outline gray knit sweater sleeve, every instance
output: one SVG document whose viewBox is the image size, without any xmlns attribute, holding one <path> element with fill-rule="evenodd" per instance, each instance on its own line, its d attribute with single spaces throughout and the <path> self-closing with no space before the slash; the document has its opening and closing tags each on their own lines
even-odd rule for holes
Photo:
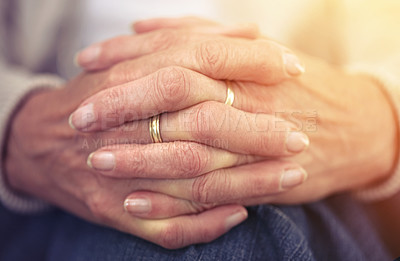
<svg viewBox="0 0 400 261">
<path fill-rule="evenodd" d="M 29 197 L 17 194 L 8 188 L 4 173 L 4 168 L 3 164 L 4 160 L 4 154 L 7 142 L 7 132 L 13 117 L 19 106 L 27 95 L 40 88 L 49 88 L 60 86 L 63 81 L 58 77 L 50 75 L 35 75 L 13 68 L 7 67 L 4 63 L 0 63 L 0 138 L 1 136 L 0 145 L 1 166 L 0 177 L 0 200 L 3 205 L 12 210 L 20 212 L 33 212 L 41 210 L 45 208 L 46 204 L 39 200 Z"/>
<path fill-rule="evenodd" d="M 50 75 L 40 75 L 34 74 L 9 62 L 8 57 L 7 41 L 8 37 L 5 23 L 3 19 L 5 17 L 1 15 L 0 24 L 0 154 L 1 158 L 0 165 L 0 201 L 3 205 L 11 210 L 25 213 L 30 212 L 34 212 L 42 210 L 46 208 L 47 204 L 40 200 L 26 196 L 17 194 L 8 187 L 3 165 L 7 141 L 7 132 L 15 112 L 28 94 L 40 88 L 58 87 L 63 82 L 59 77 Z M 5 5 L 5 1 L 0 0 L 0 11 L 4 11 Z"/>
</svg>

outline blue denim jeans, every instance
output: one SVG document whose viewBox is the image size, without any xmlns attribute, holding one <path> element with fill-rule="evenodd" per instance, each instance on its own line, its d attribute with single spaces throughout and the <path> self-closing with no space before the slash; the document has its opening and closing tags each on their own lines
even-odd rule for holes
<svg viewBox="0 0 400 261">
<path fill-rule="evenodd" d="M 284 206 L 264 205 L 249 208 L 249 219 L 212 243 L 195 245 L 177 250 L 167 250 L 136 237 L 107 228 L 88 223 L 80 219 L 59 210 L 54 210 L 49 213 L 37 216 L 24 216 L 13 214 L 0 207 L 0 261 L 37 260 L 72 261 L 77 260 L 87 261 L 94 260 L 153 260 L 157 261 L 170 260 L 306 260 L 390 260 L 374 229 L 365 216 L 361 207 L 345 195 L 311 204 L 295 206 Z"/>
</svg>

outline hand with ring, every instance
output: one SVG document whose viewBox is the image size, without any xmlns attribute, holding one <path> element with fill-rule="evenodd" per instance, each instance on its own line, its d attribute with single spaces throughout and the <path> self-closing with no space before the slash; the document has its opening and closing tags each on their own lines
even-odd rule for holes
<svg viewBox="0 0 400 261">
<path fill-rule="evenodd" d="M 241 204 L 246 199 L 263 202 L 266 196 L 280 194 L 303 182 L 306 176 L 299 164 L 282 160 L 264 160 L 295 155 L 307 147 L 307 136 L 295 129 L 296 125 L 279 117 L 254 110 L 239 110 L 246 107 L 246 95 L 239 90 L 240 78 L 266 83 L 276 83 L 291 77 L 287 70 L 287 49 L 270 40 L 252 40 L 248 33 L 237 39 L 220 27 L 208 35 L 201 30 L 194 34 L 187 28 L 146 34 L 119 38 L 118 43 L 129 43 L 125 53 L 108 53 L 113 61 L 102 60 L 110 65 L 126 55 L 138 58 L 116 64 L 105 70 L 82 74 L 57 90 L 41 90 L 29 96 L 14 118 L 10 128 L 5 164 L 8 182 L 13 189 L 42 198 L 89 221 L 112 227 L 148 240 L 168 248 L 176 248 L 191 244 L 210 241 L 225 233 L 247 217 L 246 209 Z M 222 46 L 227 47 L 227 67 L 212 55 Z M 163 143 L 153 143 L 149 125 L 150 118 L 156 116 L 154 134 Z M 179 38 L 180 46 L 171 41 L 170 48 L 164 48 L 162 39 L 170 36 Z M 141 45 L 140 49 L 132 50 L 131 39 L 150 41 L 151 45 Z M 257 58 L 253 62 L 245 59 L 250 54 Z M 80 55 L 77 62 L 88 58 L 87 52 L 85 57 Z M 227 91 L 227 82 L 235 95 Z M 76 129 L 69 128 L 68 119 Z M 217 35 L 222 30 L 227 36 Z M 225 104 L 227 97 L 232 106 Z"/>
<path fill-rule="evenodd" d="M 141 146 L 142 154 L 139 170 L 133 170 L 128 167 L 130 147 L 126 151 L 103 148 L 99 151 L 111 151 L 116 160 L 112 171 L 101 171 L 104 175 L 116 177 L 125 172 L 124 177 L 148 176 L 160 174 L 159 178 L 193 177 L 193 171 L 202 174 L 198 178 L 202 192 L 193 196 L 192 186 L 186 194 L 174 186 L 163 189 L 148 186 L 147 191 L 135 192 L 127 197 L 126 206 L 131 204 L 130 213 L 140 217 L 157 218 L 160 212 L 158 202 L 164 203 L 165 194 L 171 195 L 170 205 L 176 205 L 181 199 L 208 204 L 215 206 L 216 202 L 252 204 L 269 203 L 299 203 L 317 200 L 334 193 L 354 190 L 388 177 L 394 162 L 396 130 L 392 112 L 388 102 L 378 83 L 368 76 L 350 74 L 316 58 L 305 55 L 300 56 L 308 71 L 299 78 L 287 78 L 278 84 L 269 77 L 276 77 L 276 71 L 260 72 L 261 68 L 274 68 L 257 63 L 263 52 L 247 52 L 246 58 L 236 55 L 233 43 L 238 40 L 214 37 L 212 41 L 206 41 L 194 55 L 179 44 L 179 34 L 187 29 L 188 24 L 179 19 L 156 19 L 136 23 L 135 28 L 140 35 L 129 36 L 123 41 L 118 38 L 96 45 L 101 51 L 95 59 L 88 62 L 95 68 L 103 68 L 117 62 L 123 62 L 115 66 L 143 71 L 143 78 L 135 75 L 132 84 L 100 92 L 83 103 L 93 103 L 93 113 L 101 116 L 84 131 L 95 131 L 101 128 L 102 114 L 134 111 L 142 116 L 128 118 L 140 127 L 139 118 L 145 118 L 142 109 L 158 114 L 168 111 L 172 116 L 161 115 L 161 130 L 164 141 L 194 141 L 236 153 L 269 157 L 267 161 L 257 158 L 259 162 L 236 167 L 249 180 L 253 179 L 246 170 L 260 170 L 260 164 L 275 164 L 274 160 L 255 144 L 252 136 L 236 129 L 234 133 L 223 127 L 227 118 L 234 122 L 235 117 L 225 117 L 231 109 L 226 107 L 219 108 L 226 98 L 226 79 L 233 80 L 231 84 L 236 97 L 232 106 L 245 112 L 277 115 L 295 124 L 298 129 L 304 131 L 309 135 L 312 145 L 305 153 L 289 158 L 276 158 L 287 163 L 289 159 L 303 167 L 310 174 L 307 182 L 293 189 L 259 198 L 246 198 L 245 194 L 232 201 L 232 195 L 244 189 L 248 191 L 247 183 L 242 181 L 241 186 L 231 182 L 233 175 L 230 168 L 198 171 L 198 164 L 177 173 L 176 169 L 156 168 L 163 158 L 166 163 L 170 155 L 159 157 L 161 147 L 150 144 L 152 153 L 147 151 L 148 145 Z M 147 82 L 161 84 L 156 88 L 161 97 L 156 99 L 152 96 L 138 96 L 143 90 L 141 86 Z M 290 55 L 283 61 L 287 72 L 300 74 L 303 70 L 301 65 Z M 157 37 L 166 38 L 165 45 L 157 44 L 157 52 L 146 50 L 138 51 L 138 46 L 154 46 L 153 42 Z M 111 110 L 102 106 L 110 96 L 127 97 L 110 106 Z M 141 213 L 134 205 L 142 200 L 152 207 Z M 197 67 L 190 63 L 193 57 L 198 58 L 198 53 L 207 64 Z M 190 30 L 197 32 L 209 27 L 200 21 Z M 177 167 L 193 153 L 189 153 L 175 158 Z M 209 162 L 210 157 L 200 153 L 201 157 L 190 157 L 191 161 L 197 163 L 193 158 Z M 269 43 L 269 39 L 253 39 L 248 41 L 254 44 Z M 197 117 L 186 120 L 183 115 L 207 115 L 212 117 Z M 81 64 L 85 68 L 88 60 L 84 59 L 87 48 L 77 59 L 87 60 Z M 153 64 L 157 80 L 152 80 L 151 69 Z M 203 127 L 190 128 L 189 122 L 194 122 Z M 380 134 L 382 127 L 387 131 L 384 140 Z M 141 108 L 127 101 L 140 101 Z M 168 209 L 168 216 L 177 215 L 174 211 Z M 109 52 L 120 59 L 112 60 Z M 263 190 L 274 191 L 263 184 Z M 216 128 L 210 128 L 213 123 L 219 123 Z M 256 178 L 265 177 L 263 171 Z M 197 136 L 199 130 L 208 130 Z M 370 118 L 377 122 L 371 126 Z M 263 58 L 264 62 L 269 63 L 268 58 Z M 243 140 L 239 147 L 234 145 Z M 147 66 L 144 70 L 138 64 Z M 124 50 L 123 54 L 114 50 Z M 210 99 L 221 103 L 211 103 Z M 149 106 L 146 100 L 155 105 Z M 252 64 L 245 66 L 247 60 Z M 235 68 L 239 63 L 241 70 Z M 219 85 L 225 86 L 219 91 Z M 208 99 L 201 98 L 209 94 Z M 278 143 L 280 138 L 273 138 Z"/>
<path fill-rule="evenodd" d="M 149 125 L 149 130 L 151 138 L 153 143 L 161 143 L 163 142 L 161 137 L 160 130 L 160 122 L 159 124 L 160 118 L 160 114 L 159 114 L 150 118 Z M 230 106 L 233 104 L 234 98 L 234 94 L 230 87 L 230 81 L 226 81 L 227 87 L 227 97 L 225 103 L 225 104 Z"/>
<path fill-rule="evenodd" d="M 361 186 L 377 179 L 386 177 L 394 156 L 393 150 L 388 149 L 393 142 L 395 132 L 390 117 L 390 109 L 375 84 L 368 77 L 347 75 L 316 59 L 301 56 L 309 71 L 296 80 L 290 77 L 301 74 L 302 68 L 289 50 L 267 39 L 255 39 L 244 33 L 246 39 L 231 37 L 226 28 L 194 22 L 181 28 L 172 20 L 165 29 L 156 21 L 141 22 L 134 27 L 142 34 L 117 38 L 98 45 L 78 55 L 78 62 L 84 67 L 91 70 L 106 68 L 114 64 L 110 69 L 81 75 L 60 90 L 43 92 L 33 95 L 17 114 L 12 125 L 6 161 L 9 182 L 15 189 L 43 198 L 88 220 L 133 234 L 169 248 L 176 248 L 191 244 L 213 240 L 246 218 L 246 210 L 239 204 L 248 205 L 266 203 L 290 203 L 314 200 L 328 194 Z M 153 143 L 149 130 L 149 118 L 160 115 L 155 122 L 162 143 Z M 227 78 L 235 97 L 231 107 L 223 104 L 227 100 Z M 307 138 L 300 130 L 307 132 L 312 144 L 306 152 L 298 155 L 307 145 Z M 378 128 L 388 129 L 386 137 L 380 137 Z M 68 115 L 75 110 L 69 121 L 78 131 L 68 128 Z M 308 171 L 309 178 L 304 184 L 305 173 L 301 166 Z M 371 118 L 377 122 L 375 127 L 366 120 Z M 83 165 L 87 158 L 90 166 Z"/>
</svg>

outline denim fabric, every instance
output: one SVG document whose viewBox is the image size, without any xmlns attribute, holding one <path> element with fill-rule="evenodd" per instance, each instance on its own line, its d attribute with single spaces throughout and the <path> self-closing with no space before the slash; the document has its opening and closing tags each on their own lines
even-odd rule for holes
<svg viewBox="0 0 400 261">
<path fill-rule="evenodd" d="M 265 205 L 249 208 L 249 216 L 248 220 L 225 235 L 210 243 L 195 245 L 178 250 L 167 250 L 148 242 L 127 234 L 92 224 L 58 210 L 39 216 L 32 217 L 15 215 L 2 208 L 0 210 L 0 261 L 37 260 L 72 261 L 109 260 L 115 261 L 124 260 L 152 260 L 156 261 L 171 260 L 303 260 L 390 260 L 369 222 L 365 217 L 361 208 L 348 197 L 340 196 L 328 200 L 306 205 L 296 206 L 281 206 Z"/>
</svg>

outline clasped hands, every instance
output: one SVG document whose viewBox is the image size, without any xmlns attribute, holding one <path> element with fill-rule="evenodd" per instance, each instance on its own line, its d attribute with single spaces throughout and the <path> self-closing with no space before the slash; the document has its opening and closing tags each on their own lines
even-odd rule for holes
<svg viewBox="0 0 400 261">
<path fill-rule="evenodd" d="M 256 27 L 249 25 L 227 27 L 196 18 L 176 19 L 152 19 L 135 24 L 136 35 L 121 36 L 89 47 L 76 56 L 78 64 L 87 71 L 58 90 L 44 90 L 33 95 L 20 110 L 12 123 L 12 136 L 8 145 L 6 164 L 9 183 L 13 188 L 47 200 L 79 216 L 96 223 L 112 227 L 148 240 L 167 248 L 179 248 L 187 245 L 212 241 L 246 219 L 247 212 L 244 206 L 268 203 L 282 203 L 289 204 L 313 201 L 333 193 L 357 188 L 388 176 L 394 160 L 395 149 L 387 147 L 396 138 L 390 108 L 376 84 L 367 76 L 347 74 L 319 60 L 300 54 L 302 63 L 293 52 L 272 40 L 260 37 Z M 160 129 L 163 143 L 152 143 L 149 131 L 149 118 L 160 114 Z M 385 140 L 374 136 L 379 130 L 364 119 L 372 116 L 389 131 Z M 224 104 L 227 94 L 227 79 L 236 97 L 231 106 Z M 308 70 L 304 74 L 304 63 Z M 353 95 L 362 91 L 362 95 Z"/>
</svg>

